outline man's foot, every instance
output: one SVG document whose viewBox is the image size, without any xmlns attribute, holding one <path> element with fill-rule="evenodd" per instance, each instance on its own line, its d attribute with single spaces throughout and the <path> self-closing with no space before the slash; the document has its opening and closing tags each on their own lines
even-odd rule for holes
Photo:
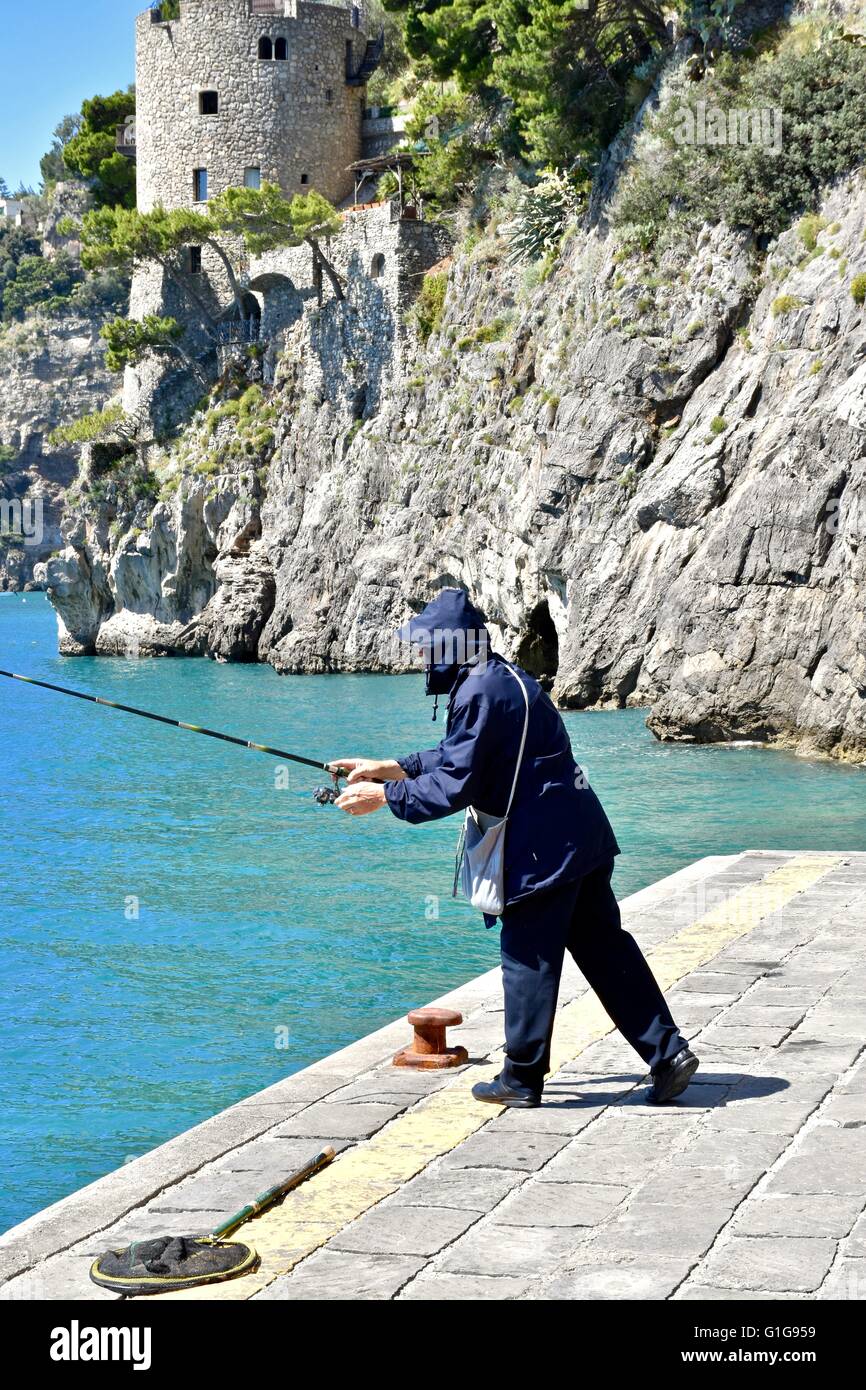
<svg viewBox="0 0 866 1390">
<path fill-rule="evenodd" d="M 662 1063 L 652 1071 L 653 1082 L 647 1097 L 650 1102 L 657 1104 L 668 1102 L 679 1096 L 686 1088 L 699 1066 L 699 1060 L 686 1046 L 670 1060 Z"/>
<path fill-rule="evenodd" d="M 476 1100 L 494 1103 L 513 1108 L 534 1108 L 540 1105 L 540 1096 L 522 1093 L 513 1090 L 497 1075 L 491 1082 L 477 1082 L 472 1089 L 472 1094 Z"/>
</svg>

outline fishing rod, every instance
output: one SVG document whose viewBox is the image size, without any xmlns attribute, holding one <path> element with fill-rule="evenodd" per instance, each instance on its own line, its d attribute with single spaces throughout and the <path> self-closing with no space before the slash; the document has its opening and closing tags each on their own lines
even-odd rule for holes
<svg viewBox="0 0 866 1390">
<path fill-rule="evenodd" d="M 340 792 L 339 779 L 346 776 L 346 769 L 339 767 L 332 769 L 329 764 L 204 727 L 178 720 L 79 691 L 4 670 L 0 670 L 0 676 L 144 718 L 180 729 L 199 734 L 255 751 L 330 773 L 334 783 L 332 787 L 316 787 L 312 794 L 319 805 L 333 804 Z"/>
</svg>

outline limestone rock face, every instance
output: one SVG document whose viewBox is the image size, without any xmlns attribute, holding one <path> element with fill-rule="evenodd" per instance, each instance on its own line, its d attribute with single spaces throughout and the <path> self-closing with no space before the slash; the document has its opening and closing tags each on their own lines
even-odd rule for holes
<svg viewBox="0 0 866 1390">
<path fill-rule="evenodd" d="M 277 436 L 262 493 L 246 504 L 237 472 L 218 476 L 212 501 L 194 473 L 173 502 L 140 521 L 141 535 L 116 541 L 92 521 L 49 570 L 51 593 L 69 635 L 89 650 L 111 650 L 118 632 L 147 625 L 152 647 L 268 661 L 280 672 L 403 669 L 409 660 L 392 639 L 395 626 L 443 584 L 465 584 L 488 614 L 500 647 L 543 677 L 566 707 L 649 705 L 651 728 L 663 739 L 765 739 L 851 759 L 866 759 L 866 475 L 866 315 L 851 293 L 851 280 L 866 269 L 866 187 L 858 176 L 826 192 L 818 255 L 808 256 L 795 226 L 760 257 L 746 235 L 708 227 L 694 243 L 670 248 L 653 267 L 622 250 L 602 219 L 573 235 L 549 279 L 539 284 L 508 262 L 494 232 L 451 264 L 443 320 L 425 346 L 400 322 L 391 335 L 370 332 L 362 277 L 351 281 L 346 302 L 306 312 L 285 331 L 272 394 Z"/>
<path fill-rule="evenodd" d="M 67 446 L 53 447 L 47 438 L 54 428 L 101 407 L 116 390 L 116 379 L 105 368 L 99 317 L 70 314 L 55 318 L 33 320 L 5 327 L 0 336 L 0 495 L 7 504 L 18 503 L 23 509 L 24 543 L 16 542 L 14 528 L 0 538 L 0 589 L 34 588 L 34 568 L 61 544 L 60 525 L 64 492 L 77 473 L 76 449 Z"/>
</svg>

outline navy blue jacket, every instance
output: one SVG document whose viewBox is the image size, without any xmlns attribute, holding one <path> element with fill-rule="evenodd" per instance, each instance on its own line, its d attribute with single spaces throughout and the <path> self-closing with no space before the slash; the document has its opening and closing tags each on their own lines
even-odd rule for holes
<svg viewBox="0 0 866 1390">
<path fill-rule="evenodd" d="M 446 816 L 471 806 L 497 817 L 505 813 L 519 750 L 526 708 L 518 684 L 500 656 L 484 651 L 453 667 L 445 737 L 436 748 L 411 754 L 397 761 L 407 774 L 406 780 L 386 782 L 384 791 L 392 813 L 413 825 Z M 614 857 L 620 850 L 600 802 L 575 761 L 563 721 L 548 696 L 529 674 L 515 668 L 526 687 L 530 706 L 526 748 L 505 838 L 505 898 L 508 905 L 540 890 L 580 878 Z M 463 591 L 447 590 L 409 626 L 413 628 L 432 615 L 447 594 L 452 631 L 455 620 L 454 606 Z M 473 623 L 479 615 L 465 600 Z"/>
</svg>

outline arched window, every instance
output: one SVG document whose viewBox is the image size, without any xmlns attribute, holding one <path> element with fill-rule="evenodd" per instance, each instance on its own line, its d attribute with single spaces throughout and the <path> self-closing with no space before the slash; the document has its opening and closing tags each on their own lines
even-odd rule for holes
<svg viewBox="0 0 866 1390">
<path fill-rule="evenodd" d="M 288 51 L 287 40 L 284 36 L 276 39 L 274 46 L 274 59 L 282 61 L 286 61 L 288 57 Z"/>
<path fill-rule="evenodd" d="M 377 279 L 383 277 L 385 266 L 385 257 L 383 253 L 378 253 L 372 258 L 370 274 L 372 278 Z"/>
<path fill-rule="evenodd" d="M 271 39 L 266 36 L 262 36 L 259 41 L 258 48 L 258 59 L 269 60 L 273 58 L 273 47 Z"/>
</svg>

